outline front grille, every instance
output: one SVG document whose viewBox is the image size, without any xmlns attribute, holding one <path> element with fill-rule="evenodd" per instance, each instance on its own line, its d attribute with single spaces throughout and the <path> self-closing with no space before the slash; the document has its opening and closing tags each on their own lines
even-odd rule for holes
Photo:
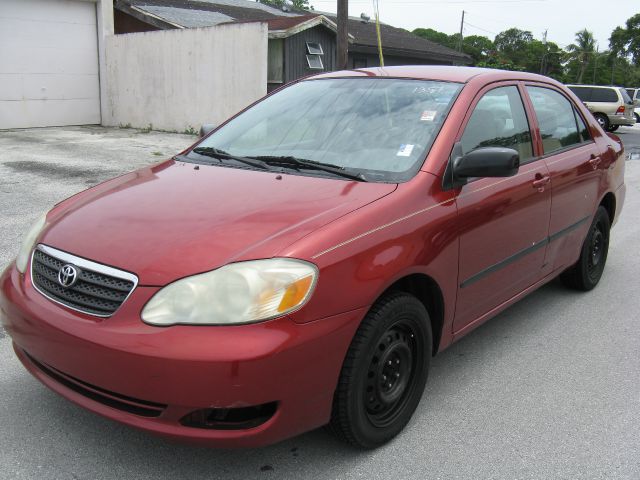
<svg viewBox="0 0 640 480">
<path fill-rule="evenodd" d="M 45 296 L 72 309 L 92 315 L 104 317 L 112 315 L 121 305 L 136 286 L 137 279 L 134 275 L 95 263 L 39 244 L 33 253 L 31 273 L 33 283 L 37 290 Z M 76 269 L 78 277 L 75 283 L 69 287 L 62 286 L 57 279 L 61 268 L 66 265 L 73 265 Z"/>
<path fill-rule="evenodd" d="M 52 379 L 70 389 L 90 399 L 113 408 L 140 416 L 147 417 L 159 417 L 167 407 L 167 405 L 134 398 L 106 390 L 73 377 L 36 360 L 23 350 L 24 353 L 33 364 L 42 372 Z"/>
</svg>

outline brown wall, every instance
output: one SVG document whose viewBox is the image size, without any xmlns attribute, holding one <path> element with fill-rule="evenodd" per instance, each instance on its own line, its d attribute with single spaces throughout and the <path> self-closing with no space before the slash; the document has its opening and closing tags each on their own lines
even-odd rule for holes
<svg viewBox="0 0 640 480">
<path fill-rule="evenodd" d="M 159 30 L 159 29 L 151 25 L 141 21 L 121 11 L 114 9 L 114 34 L 120 34 L 151 31 Z"/>
</svg>

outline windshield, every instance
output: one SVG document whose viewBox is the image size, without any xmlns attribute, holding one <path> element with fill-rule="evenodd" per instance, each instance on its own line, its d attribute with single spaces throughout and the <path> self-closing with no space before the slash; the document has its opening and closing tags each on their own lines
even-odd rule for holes
<svg viewBox="0 0 640 480">
<path fill-rule="evenodd" d="M 330 165 L 366 175 L 367 181 L 392 182 L 406 181 L 414 175 L 420 167 L 462 85 L 455 83 L 417 80 L 368 78 L 340 78 L 303 81 L 272 95 L 229 122 L 196 146 L 214 148 L 237 157 L 292 157 Z M 304 171 L 303 174 L 318 175 L 321 171 Z M 197 153 L 189 153 L 189 160 L 197 160 Z"/>
</svg>

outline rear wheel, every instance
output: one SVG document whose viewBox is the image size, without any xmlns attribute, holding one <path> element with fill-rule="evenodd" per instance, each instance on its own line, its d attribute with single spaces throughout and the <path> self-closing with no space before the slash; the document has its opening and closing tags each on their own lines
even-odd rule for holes
<svg viewBox="0 0 640 480">
<path fill-rule="evenodd" d="M 602 128 L 606 131 L 608 130 L 610 122 L 609 121 L 608 117 L 606 115 L 599 113 L 594 114 L 594 116 L 597 121 Z"/>
<path fill-rule="evenodd" d="M 606 263 L 608 251 L 610 230 L 610 220 L 607 212 L 605 208 L 600 206 L 597 211 L 583 245 L 580 257 L 577 263 L 561 274 L 560 278 L 566 286 L 579 290 L 588 291 L 594 288 L 598 283 L 601 277 Z"/>
<path fill-rule="evenodd" d="M 634 113 L 635 121 L 636 123 L 640 123 L 640 115 L 638 113 Z"/>
<path fill-rule="evenodd" d="M 412 295 L 401 292 L 388 295 L 377 302 L 366 316 L 355 335 L 344 362 L 335 394 L 331 421 L 329 427 L 330 431 L 340 438 L 355 446 L 363 448 L 374 448 L 388 441 L 398 434 L 409 421 L 419 402 L 425 387 L 432 349 L 432 338 L 429 317 L 424 305 Z"/>
</svg>

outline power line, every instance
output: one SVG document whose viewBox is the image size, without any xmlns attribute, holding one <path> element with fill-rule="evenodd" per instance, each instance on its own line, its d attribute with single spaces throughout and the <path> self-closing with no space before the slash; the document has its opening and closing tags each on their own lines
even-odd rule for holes
<svg viewBox="0 0 640 480">
<path fill-rule="evenodd" d="M 470 26 L 478 30 L 480 30 L 484 32 L 489 33 L 496 35 L 498 35 L 498 33 L 483 28 L 473 24 L 467 21 L 465 21 L 465 25 Z"/>
</svg>

